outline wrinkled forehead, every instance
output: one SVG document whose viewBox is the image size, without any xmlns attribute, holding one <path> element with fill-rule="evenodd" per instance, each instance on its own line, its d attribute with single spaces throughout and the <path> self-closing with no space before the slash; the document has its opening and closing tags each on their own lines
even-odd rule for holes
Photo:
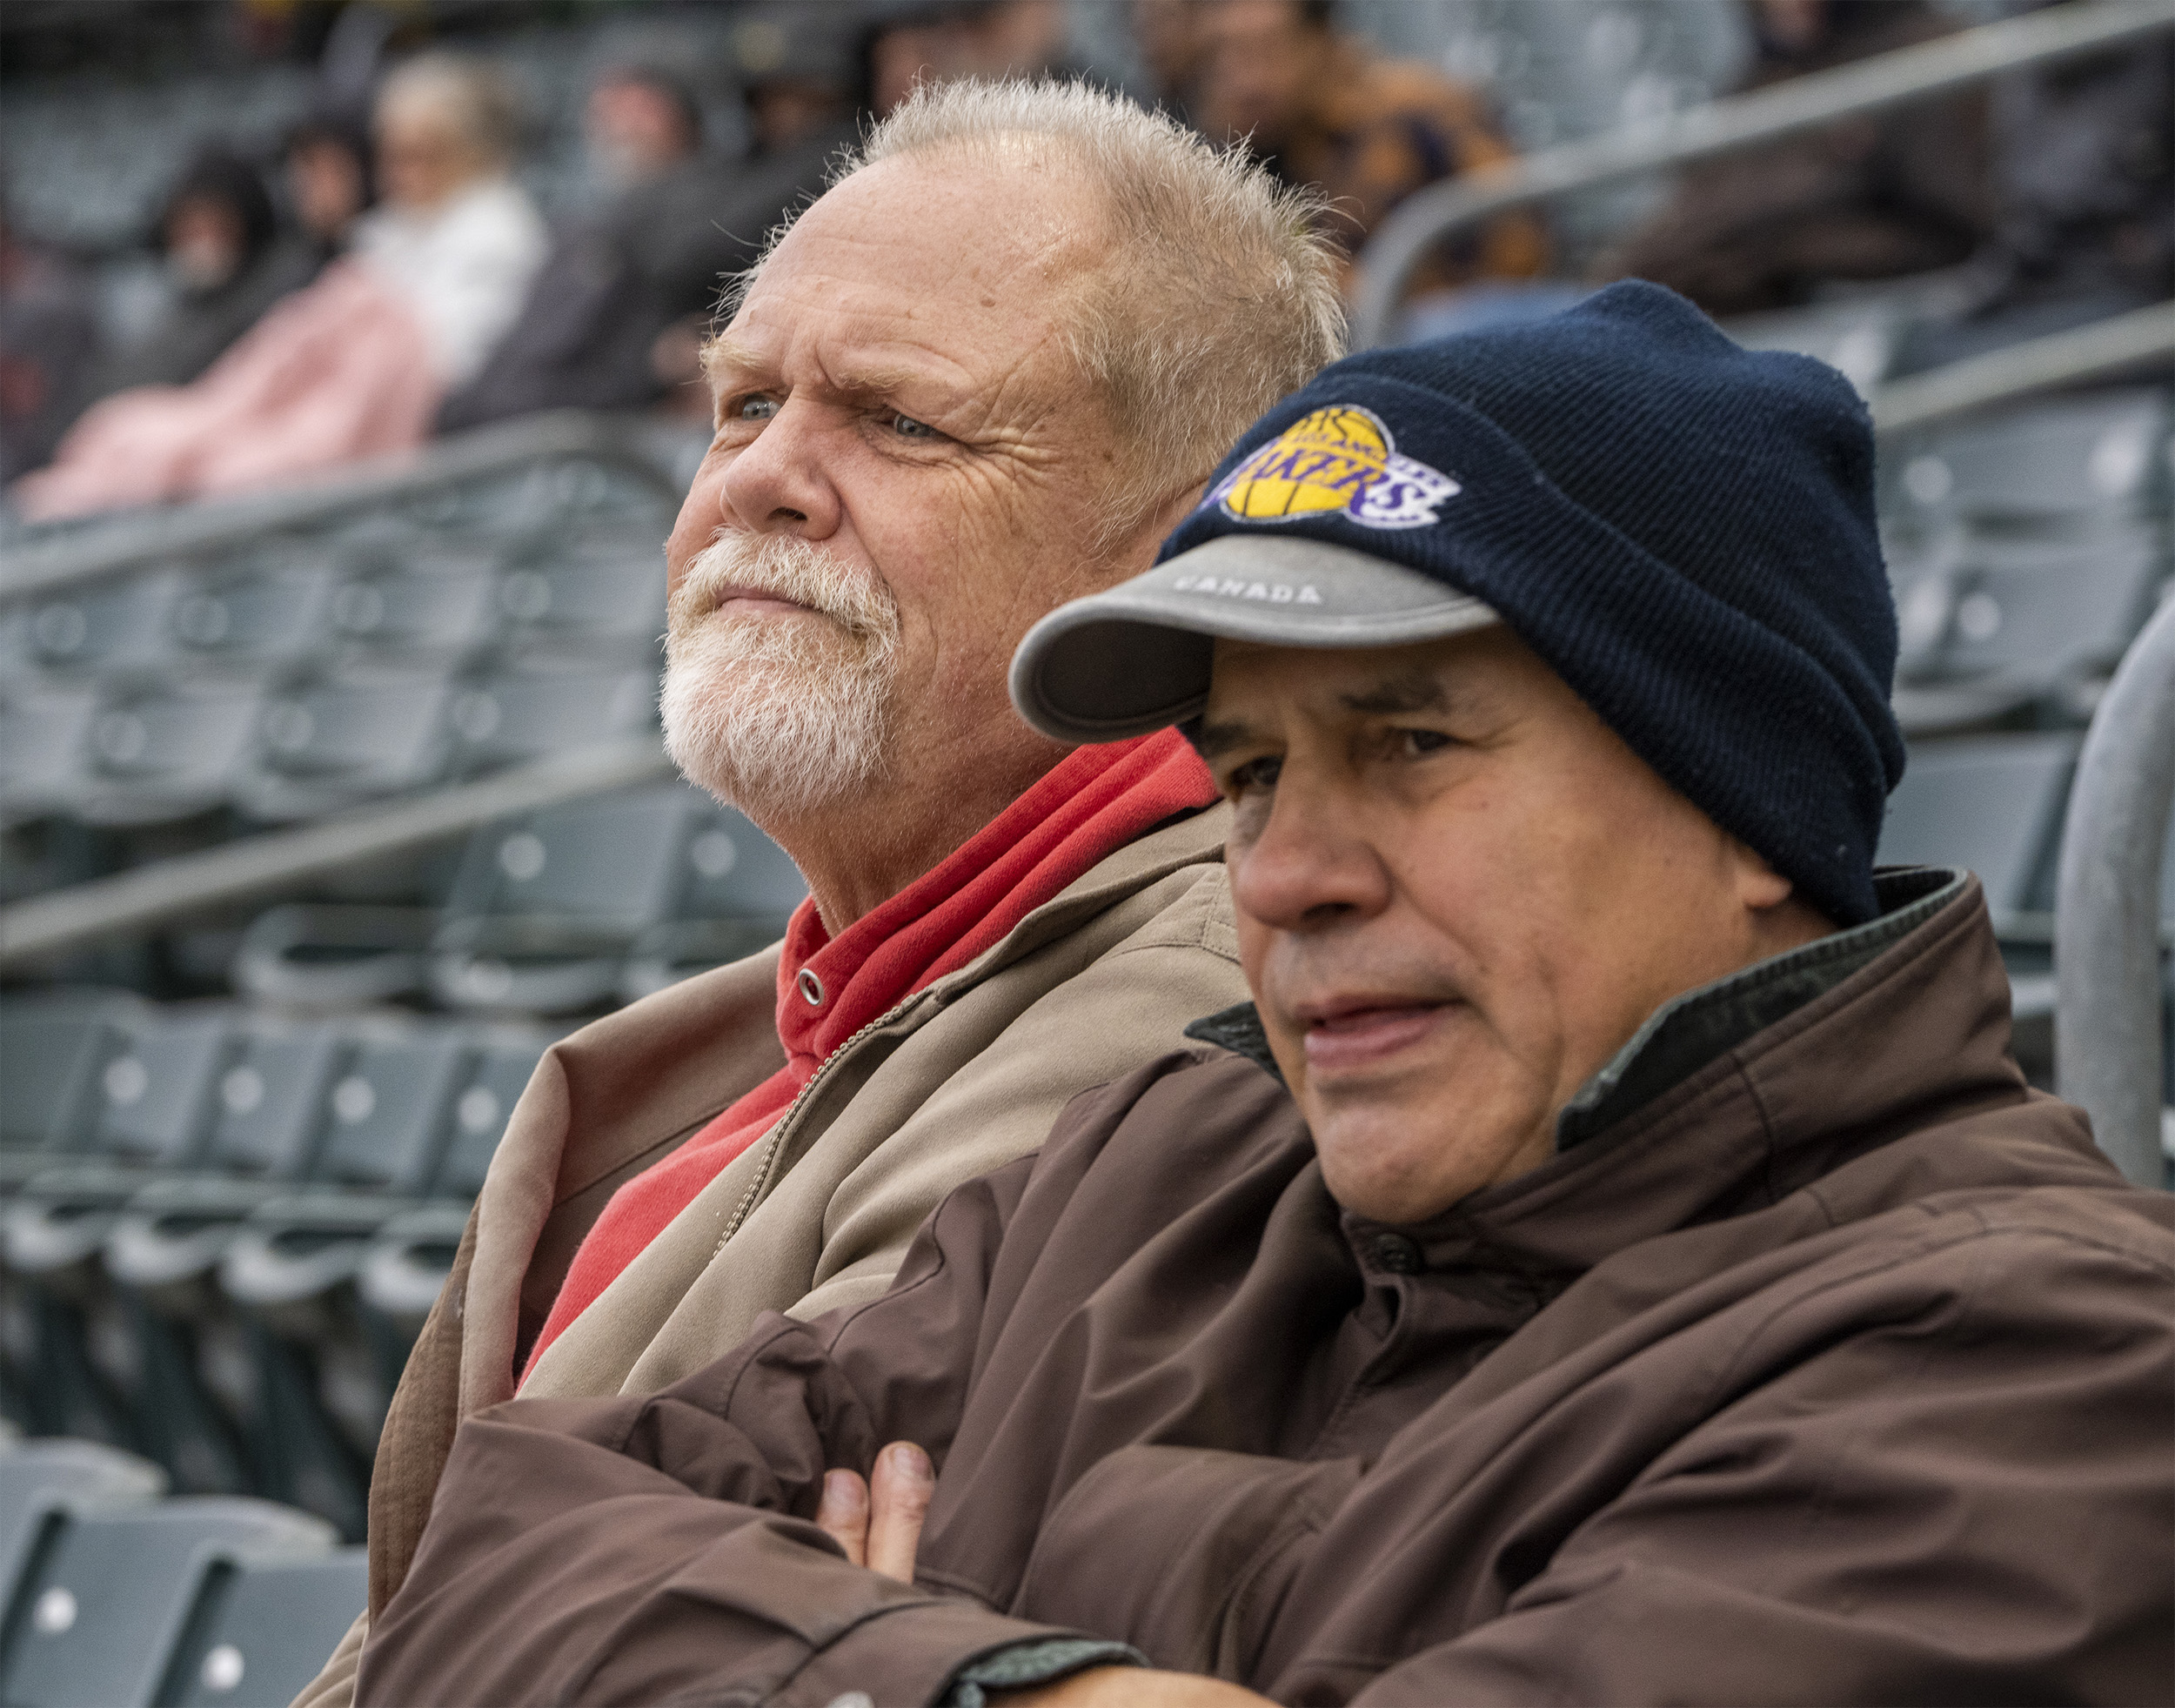
<svg viewBox="0 0 2175 1708">
<path fill-rule="evenodd" d="M 751 282 L 728 332 L 728 347 L 766 352 L 798 340 L 919 346 L 967 367 L 1014 367 L 1029 351 L 1054 341 L 1078 293 L 1106 258 L 1101 198 L 1077 166 L 1047 148 L 1005 151 L 991 144 L 883 160 L 854 173 L 820 197 L 780 239 Z"/>
</svg>

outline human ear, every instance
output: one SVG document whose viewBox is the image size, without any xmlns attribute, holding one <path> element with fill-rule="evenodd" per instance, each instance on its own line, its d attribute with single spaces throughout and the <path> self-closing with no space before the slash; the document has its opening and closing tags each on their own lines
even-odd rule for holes
<svg viewBox="0 0 2175 1708">
<path fill-rule="evenodd" d="M 1749 911 L 1761 914 L 1783 905 L 1793 897 L 1795 887 L 1790 881 L 1776 871 L 1765 858 L 1734 836 L 1729 838 L 1729 855 L 1737 900 Z"/>
</svg>

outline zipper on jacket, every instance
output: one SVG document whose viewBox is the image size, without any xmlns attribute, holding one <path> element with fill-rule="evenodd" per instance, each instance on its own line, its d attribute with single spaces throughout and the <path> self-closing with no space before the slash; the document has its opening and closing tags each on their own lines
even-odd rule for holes
<svg viewBox="0 0 2175 1708">
<path fill-rule="evenodd" d="M 826 1057 L 770 1131 L 759 1172 L 734 1209 L 714 1247 L 711 1262 L 717 1261 L 728 1241 L 744 1222 L 770 1179 L 776 1159 L 781 1152 L 788 1128 L 832 1068 L 867 1035 L 898 1017 L 927 991 L 910 993 L 890 1010 L 867 1023 Z"/>
</svg>

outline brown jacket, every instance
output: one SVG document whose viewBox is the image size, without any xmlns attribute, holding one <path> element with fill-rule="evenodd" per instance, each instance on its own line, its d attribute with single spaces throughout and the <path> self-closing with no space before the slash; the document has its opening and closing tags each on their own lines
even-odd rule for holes
<svg viewBox="0 0 2175 1708">
<path fill-rule="evenodd" d="M 881 1296 L 923 1220 L 952 1188 L 1036 1148 L 1072 1096 L 1182 1045 L 1181 1028 L 1201 1012 L 1244 998 L 1221 854 L 1229 809 L 1220 806 L 1154 830 L 1107 858 L 977 960 L 908 998 L 837 1050 L 769 1135 L 727 1167 L 547 1350 L 522 1391 L 542 1396 L 648 1394 L 729 1352 L 769 1310 L 810 1317 Z M 371 1608 L 382 1606 L 406 1571 L 459 1419 L 505 1398 L 581 1239 L 619 1185 L 665 1155 L 783 1062 L 775 1027 L 776 950 L 673 987 L 590 1025 L 548 1051 L 513 1113 L 445 1287 L 409 1360 L 380 1441 L 370 1497 Z M 360 1623 L 298 1704 L 336 1708 L 350 1700 Z"/>
<path fill-rule="evenodd" d="M 1390 1229 L 1338 1211 L 1282 1088 L 1241 1055 L 1170 1057 L 1073 1105 L 1043 1150 L 949 1196 L 885 1298 L 807 1323 L 770 1316 L 733 1355 L 647 1399 L 516 1401 L 465 1423 L 407 1584 L 380 1616 L 361 1665 L 364 1703 L 826 1704 L 857 1690 L 884 1704 L 935 1702 L 996 1664 L 1013 1678 L 1080 1632 L 1302 1704 L 2164 1701 L 2175 1656 L 2175 1196 L 2129 1188 L 2093 1148 L 2079 1113 L 2026 1087 L 2010 1054 L 2006 981 L 1976 881 L 1924 870 L 1884 879 L 1884 916 L 1669 1005 L 1563 1114 L 1555 1159 L 1420 1226 Z M 859 1466 L 899 1436 L 927 1444 L 940 1468 L 913 1586 L 850 1566 L 808 1521 L 826 1466 Z"/>
</svg>

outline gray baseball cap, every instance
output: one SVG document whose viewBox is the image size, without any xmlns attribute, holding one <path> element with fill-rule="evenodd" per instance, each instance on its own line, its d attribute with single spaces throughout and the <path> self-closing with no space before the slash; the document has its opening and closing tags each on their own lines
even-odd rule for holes
<svg viewBox="0 0 2175 1708">
<path fill-rule="evenodd" d="M 1378 647 L 1451 637 L 1499 621 L 1492 607 L 1428 575 L 1357 550 L 1308 538 L 1269 538 L 1252 533 L 1221 535 L 1117 586 L 1060 607 L 1031 627 L 1014 654 L 1009 674 L 1010 696 L 1026 722 L 1052 738 L 1081 744 L 1113 741 L 1188 720 L 1206 705 L 1216 636 L 1296 648 Z"/>
</svg>

